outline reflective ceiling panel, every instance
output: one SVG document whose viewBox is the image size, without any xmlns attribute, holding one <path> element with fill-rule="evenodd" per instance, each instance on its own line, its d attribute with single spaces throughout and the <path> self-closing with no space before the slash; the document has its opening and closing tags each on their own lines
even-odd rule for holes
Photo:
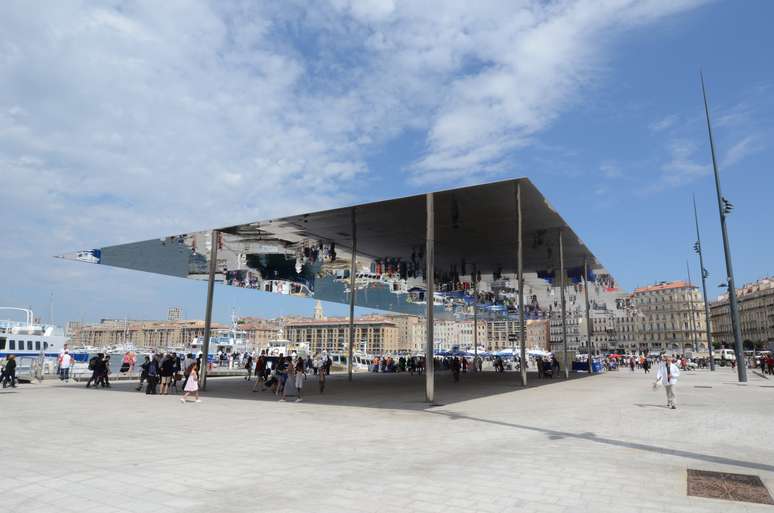
<svg viewBox="0 0 774 513">
<path fill-rule="evenodd" d="M 425 250 L 426 199 L 425 194 L 215 229 L 217 281 L 232 286 L 349 304 L 353 221 L 357 238 L 355 301 L 358 306 L 403 313 L 421 315 L 426 309 Z M 523 263 L 525 275 L 525 302 L 529 318 L 543 317 L 557 305 L 559 277 L 559 235 L 561 231 L 569 286 L 577 292 L 585 259 L 588 263 L 592 300 L 597 304 L 614 304 L 619 292 L 611 276 L 529 180 L 524 178 L 435 192 L 435 314 L 440 317 L 472 316 L 474 308 L 485 318 L 514 317 L 518 308 L 517 267 L 517 190 L 520 190 L 523 230 Z M 64 254 L 67 259 L 206 281 L 213 233 L 209 230 Z"/>
</svg>

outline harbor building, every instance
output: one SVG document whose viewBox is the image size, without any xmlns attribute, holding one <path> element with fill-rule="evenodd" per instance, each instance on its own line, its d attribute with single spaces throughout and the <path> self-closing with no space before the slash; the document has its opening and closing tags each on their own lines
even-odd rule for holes
<svg viewBox="0 0 774 513">
<path fill-rule="evenodd" d="M 305 343 L 311 352 L 325 351 L 337 353 L 345 353 L 348 349 L 350 327 L 348 318 L 330 318 L 326 319 L 310 319 L 291 321 L 284 326 L 285 335 L 290 342 L 294 344 Z M 394 322 L 384 317 L 368 316 L 354 320 L 354 351 L 375 355 L 381 355 L 387 353 L 408 352 L 408 348 L 399 347 L 398 329 Z"/>
<path fill-rule="evenodd" d="M 486 323 L 486 347 L 488 351 L 499 351 L 516 347 L 520 343 L 509 340 L 509 335 L 514 334 L 516 335 L 520 333 L 521 324 L 518 319 L 501 319 L 497 320 L 488 320 Z"/>
<path fill-rule="evenodd" d="M 567 309 L 565 323 L 566 327 L 567 341 L 567 349 L 570 351 L 577 351 L 580 347 L 580 323 L 583 313 L 577 308 Z M 563 351 L 564 347 L 564 342 L 562 336 L 562 329 L 561 312 L 558 310 L 553 310 L 549 318 L 549 330 L 550 346 L 552 351 Z"/>
<path fill-rule="evenodd" d="M 774 277 L 766 277 L 736 289 L 738 301 L 741 333 L 745 349 L 761 349 L 774 347 Z M 711 329 L 714 345 L 722 344 L 726 347 L 733 347 L 734 342 L 731 327 L 728 294 L 724 294 L 710 304 Z"/>
<path fill-rule="evenodd" d="M 204 336 L 204 320 L 159 321 L 112 319 L 103 319 L 97 324 L 79 324 L 71 326 L 70 343 L 74 346 L 110 347 L 131 344 L 136 347 L 159 348 L 177 347 L 182 348 L 188 347 L 194 338 Z M 214 322 L 211 329 L 226 329 L 229 327 Z"/>
<path fill-rule="evenodd" d="M 664 351 L 673 352 L 681 352 L 692 349 L 694 342 L 700 352 L 707 349 L 704 303 L 701 298 L 701 294 L 696 287 L 683 280 L 668 282 L 662 282 L 652 285 L 635 289 L 631 297 L 631 303 L 637 314 L 633 319 L 640 329 L 634 328 L 641 341 L 640 349 L 652 352 Z"/>
<path fill-rule="evenodd" d="M 640 313 L 632 307 L 626 307 L 615 311 L 613 320 L 616 340 L 616 351 L 628 354 L 635 354 L 648 350 L 647 343 L 643 342 L 642 334 L 640 332 L 640 324 L 637 320 Z"/>
<path fill-rule="evenodd" d="M 528 348 L 538 348 L 547 351 L 551 351 L 550 336 L 550 324 L 548 319 L 533 319 L 527 320 L 526 331 L 526 343 Z"/>
</svg>

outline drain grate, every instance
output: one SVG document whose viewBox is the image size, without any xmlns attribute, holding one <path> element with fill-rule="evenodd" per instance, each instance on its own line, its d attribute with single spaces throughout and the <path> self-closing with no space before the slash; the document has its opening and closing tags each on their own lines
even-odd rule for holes
<svg viewBox="0 0 774 513">
<path fill-rule="evenodd" d="M 774 503 L 767 489 L 758 476 L 687 469 L 687 495 L 692 496 L 774 505 Z"/>
<path fill-rule="evenodd" d="M 694 388 L 712 389 L 712 386 L 700 385 L 695 385 Z"/>
</svg>

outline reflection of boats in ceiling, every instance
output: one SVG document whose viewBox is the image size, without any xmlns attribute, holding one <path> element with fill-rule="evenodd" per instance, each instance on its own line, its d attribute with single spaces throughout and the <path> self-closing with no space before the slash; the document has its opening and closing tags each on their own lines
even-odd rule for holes
<svg viewBox="0 0 774 513">
<path fill-rule="evenodd" d="M 400 278 L 399 276 L 392 276 L 374 273 L 366 273 L 364 272 L 355 274 L 355 286 L 356 290 L 362 290 L 377 286 L 384 286 L 391 292 L 397 294 L 406 294 L 409 290 L 409 285 L 408 280 Z M 349 284 L 350 284 L 349 273 L 338 273 L 336 280 L 345 283 L 345 293 L 350 293 Z"/>
<path fill-rule="evenodd" d="M 267 280 L 263 282 L 262 291 L 291 295 L 312 296 L 313 293 L 309 287 L 302 283 L 283 280 Z"/>
</svg>

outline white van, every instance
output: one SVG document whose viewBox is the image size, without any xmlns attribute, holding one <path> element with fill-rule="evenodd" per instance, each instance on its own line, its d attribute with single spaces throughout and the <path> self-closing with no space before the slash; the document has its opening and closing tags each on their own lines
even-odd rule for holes
<svg viewBox="0 0 774 513">
<path fill-rule="evenodd" d="M 719 349 L 713 350 L 713 355 L 716 362 L 723 361 L 721 360 L 730 361 L 735 361 L 736 357 L 735 353 L 733 349 L 729 349 Z"/>
</svg>

